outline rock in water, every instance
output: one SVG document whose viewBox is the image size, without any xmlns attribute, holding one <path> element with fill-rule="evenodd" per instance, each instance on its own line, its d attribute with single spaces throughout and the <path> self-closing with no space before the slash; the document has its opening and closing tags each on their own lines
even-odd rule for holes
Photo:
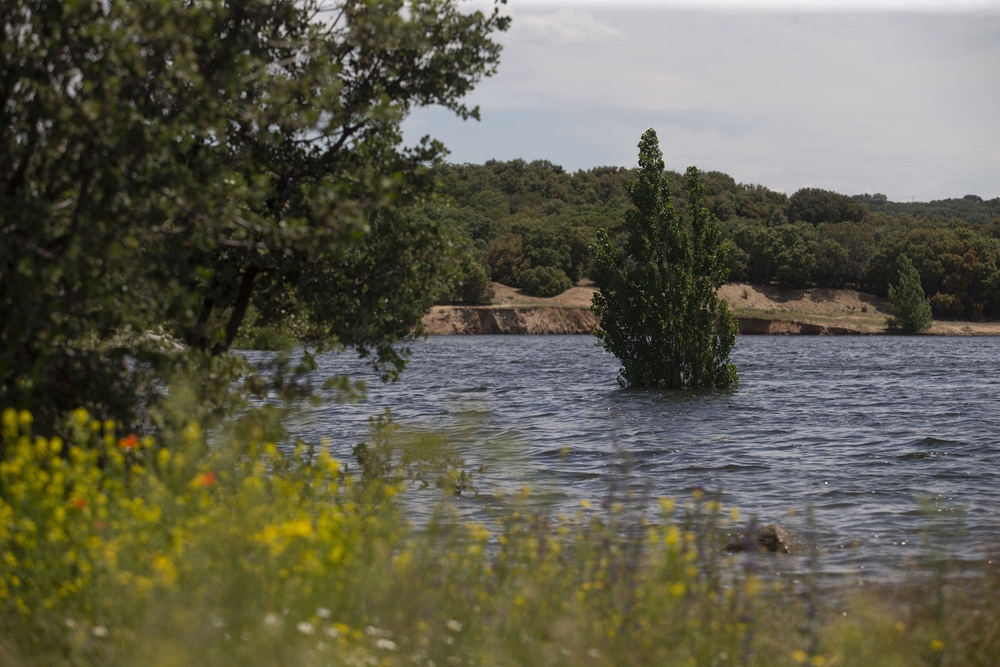
<svg viewBox="0 0 1000 667">
<path fill-rule="evenodd" d="M 754 550 L 763 552 L 780 553 L 793 553 L 793 541 L 787 530 L 776 524 L 768 524 L 757 528 L 755 532 L 742 535 L 727 544 L 726 549 L 730 551 L 749 551 Z"/>
</svg>

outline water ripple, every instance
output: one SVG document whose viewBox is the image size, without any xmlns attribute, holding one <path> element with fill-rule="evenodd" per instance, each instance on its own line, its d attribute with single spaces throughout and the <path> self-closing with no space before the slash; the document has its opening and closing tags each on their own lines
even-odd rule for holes
<svg viewBox="0 0 1000 667">
<path fill-rule="evenodd" d="M 625 469 L 655 496 L 677 496 L 698 488 L 723 491 L 723 499 L 766 522 L 786 522 L 789 509 L 813 508 L 820 535 L 829 542 L 828 565 L 848 572 L 867 562 L 869 570 L 911 554 L 929 520 L 919 508 L 918 498 L 933 498 L 939 509 L 964 508 L 964 512 L 934 512 L 971 556 L 982 547 L 971 542 L 997 533 L 1000 502 L 1000 338 L 794 337 L 739 337 L 733 356 L 741 374 L 741 389 L 730 392 L 662 392 L 620 389 L 615 378 L 619 363 L 585 336 L 496 336 L 492 337 L 434 337 L 412 346 L 414 357 L 398 384 L 380 385 L 365 366 L 343 354 L 320 357 L 321 373 L 348 373 L 369 380 L 369 399 L 362 404 L 305 406 L 295 433 L 314 440 L 330 436 L 338 456 L 349 458 L 351 445 L 364 438 L 368 419 L 390 406 L 397 420 L 411 426 L 441 430 L 459 442 L 470 464 L 489 464 L 478 485 L 483 489 L 511 489 L 530 482 L 542 496 L 574 507 L 579 499 L 600 499 Z M 858 549 L 832 548 L 854 540 L 861 541 Z"/>
</svg>

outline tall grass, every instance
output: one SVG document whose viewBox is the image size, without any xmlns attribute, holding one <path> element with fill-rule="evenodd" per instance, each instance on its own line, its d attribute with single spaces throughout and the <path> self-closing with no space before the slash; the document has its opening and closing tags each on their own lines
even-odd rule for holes
<svg viewBox="0 0 1000 667">
<path fill-rule="evenodd" d="M 531 502 L 529 489 L 502 501 L 503 510 L 487 524 L 463 520 L 448 497 L 469 484 L 454 454 L 439 438 L 404 442 L 386 424 L 361 453 L 362 470 L 352 475 L 320 449 L 301 444 L 284 454 L 251 426 L 210 443 L 196 422 L 153 438 L 127 434 L 78 410 L 64 440 L 33 437 L 31 414 L 9 410 L 1 415 L 6 458 L 0 465 L 0 665 L 417 665 L 432 667 L 451 665 L 996 665 L 1000 647 L 996 569 L 952 580 L 942 559 L 939 577 L 922 570 L 903 582 L 864 592 L 784 584 L 767 574 L 777 558 L 811 558 L 772 554 L 728 554 L 723 535 L 744 529 L 737 512 L 700 493 L 688 499 L 655 501 L 655 514 L 622 491 L 562 517 Z M 416 528 L 407 521 L 400 498 L 435 504 L 430 520 Z"/>
</svg>

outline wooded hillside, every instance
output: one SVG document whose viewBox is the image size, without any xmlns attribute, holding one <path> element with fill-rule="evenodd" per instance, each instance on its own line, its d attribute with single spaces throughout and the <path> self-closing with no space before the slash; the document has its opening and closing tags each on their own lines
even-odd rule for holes
<svg viewBox="0 0 1000 667">
<path fill-rule="evenodd" d="M 929 202 L 893 203 L 883 194 L 848 195 L 807 187 L 789 196 L 757 184 L 741 184 L 722 172 L 703 173 L 708 208 L 719 218 L 729 251 L 728 264 L 732 281 L 800 287 L 849 287 L 883 296 L 898 273 L 900 256 L 906 254 L 917 268 L 936 317 L 974 319 L 1000 317 L 1000 198 L 985 200 L 975 195 Z M 557 294 L 588 273 L 590 258 L 587 248 L 602 226 L 614 236 L 623 234 L 621 226 L 628 203 L 623 185 L 634 173 L 621 167 L 602 167 L 570 173 L 548 161 L 508 161 L 491 161 L 481 165 L 441 165 L 436 172 L 446 203 L 427 212 L 468 239 L 472 260 L 462 274 L 478 276 L 479 290 L 446 290 L 440 301 L 454 303 L 488 300 L 486 276 L 539 297 Z M 670 172 L 676 192 L 681 188 L 681 174 Z"/>
</svg>

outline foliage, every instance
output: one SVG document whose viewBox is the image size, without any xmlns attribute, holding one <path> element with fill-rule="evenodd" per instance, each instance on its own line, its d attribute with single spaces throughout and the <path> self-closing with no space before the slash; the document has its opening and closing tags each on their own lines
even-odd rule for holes
<svg viewBox="0 0 1000 667">
<path fill-rule="evenodd" d="M 537 266 L 520 272 L 519 285 L 526 294 L 539 297 L 554 297 L 572 287 L 572 281 L 561 269 L 551 266 Z"/>
<path fill-rule="evenodd" d="M 289 327 L 280 325 L 258 326 L 259 316 L 256 308 L 250 305 L 243 324 L 231 347 L 236 350 L 290 351 L 297 341 L 293 331 Z M 223 312 L 222 317 L 227 316 Z"/>
<path fill-rule="evenodd" d="M 932 322 L 930 301 L 926 297 L 921 285 L 919 274 L 910 260 L 905 254 L 899 258 L 899 276 L 897 285 L 890 285 L 888 291 L 888 307 L 892 316 L 888 322 L 889 328 L 907 334 L 915 334 L 930 328 Z"/>
<path fill-rule="evenodd" d="M 490 161 L 483 165 L 439 165 L 433 169 L 443 192 L 454 200 L 444 213 L 456 234 L 469 238 L 478 252 L 478 260 L 487 268 L 495 281 L 512 286 L 520 286 L 520 271 L 534 268 L 547 267 L 558 269 L 574 283 L 588 274 L 590 262 L 588 247 L 595 239 L 596 230 L 601 226 L 616 227 L 622 221 L 623 208 L 627 203 L 623 187 L 628 170 L 617 168 L 601 168 L 569 174 L 561 168 L 546 161 L 527 162 L 517 160 L 509 162 Z"/>
<path fill-rule="evenodd" d="M 489 275 L 482 265 L 475 260 L 471 252 L 462 253 L 458 266 L 458 273 L 449 277 L 441 289 L 436 303 L 466 305 L 490 305 L 495 295 L 494 288 Z"/>
<path fill-rule="evenodd" d="M 885 194 L 871 194 L 855 195 L 853 199 L 862 204 L 872 213 L 883 213 L 892 217 L 900 217 L 904 216 L 915 219 L 927 219 L 937 224 L 947 223 L 954 220 L 961 220 L 974 225 L 986 225 L 1000 217 L 1000 196 L 986 201 L 980 196 L 972 194 L 959 198 L 952 198 L 927 202 L 891 202 Z"/>
<path fill-rule="evenodd" d="M 493 280 L 508 285 L 518 285 L 521 271 L 531 265 L 523 257 L 523 240 L 520 235 L 512 234 L 506 234 L 492 241 L 486 250 L 486 258 Z"/>
<path fill-rule="evenodd" d="M 696 168 L 688 168 L 686 183 L 690 226 L 675 211 L 656 133 L 650 128 L 640 140 L 638 181 L 629 181 L 627 191 L 635 208 L 625 215 L 629 236 L 624 255 L 615 247 L 605 229 L 599 232 L 595 253 L 595 277 L 600 288 L 594 297 L 593 311 L 601 318 L 601 329 L 596 333 L 602 344 L 622 362 L 619 380 L 624 386 L 678 388 L 729 388 L 738 386 L 737 370 L 728 358 L 735 341 L 736 325 L 725 301 L 718 298 L 716 290 L 726 282 L 725 248 L 720 246 L 718 222 L 703 205 L 705 193 Z"/>
<path fill-rule="evenodd" d="M 405 359 L 391 344 L 412 334 L 449 259 L 450 229 L 400 210 L 431 195 L 435 179 L 426 167 L 439 161 L 445 149 L 428 140 L 413 148 L 402 147 L 401 122 L 415 107 L 438 104 L 466 118 L 479 114 L 461 101 L 477 82 L 495 72 L 501 47 L 490 38 L 509 23 L 497 12 L 465 12 L 455 0 L 355 0 L 164 2 L 18 0 L 2 4 L 4 38 L 0 43 L 0 96 L 5 100 L 0 127 L 0 312 L 0 404 L 32 408 L 51 425 L 59 414 L 81 404 L 96 414 L 138 423 L 136 395 L 158 386 L 170 366 L 221 355 L 235 343 L 250 305 L 255 306 L 261 327 L 288 326 L 301 341 L 316 348 L 348 345 L 371 357 L 388 377 L 398 373 Z M 143 339 L 141 332 L 164 327 L 188 346 L 185 361 Z"/>
<path fill-rule="evenodd" d="M 802 188 L 790 197 L 786 215 L 790 221 L 796 222 L 801 221 L 813 224 L 826 223 L 859 222 L 865 217 L 867 211 L 863 205 L 857 203 L 850 197 L 826 190 L 815 188 Z"/>
<path fill-rule="evenodd" d="M 729 535 L 752 529 L 716 499 L 699 491 L 683 502 L 663 498 L 654 509 L 612 486 L 602 507 L 584 501 L 577 513 L 557 518 L 524 493 L 490 499 L 498 514 L 486 524 L 464 520 L 457 508 L 419 490 L 456 461 L 440 440 L 409 442 L 391 428 L 375 431 L 361 475 L 303 443 L 286 453 L 270 444 L 266 414 L 259 411 L 209 447 L 198 424 L 175 419 L 182 428 L 152 438 L 124 432 L 76 411 L 68 441 L 32 436 L 32 415 L 7 409 L 1 419 L 7 455 L 0 463 L 0 559 L 0 658 L 11 667 L 67 665 L 357 665 L 589 665 L 736 664 L 783 667 L 798 665 L 991 664 L 999 639 L 996 569 L 964 571 L 960 580 L 929 583 L 924 570 L 865 595 L 846 585 L 822 592 L 772 573 L 804 566 L 780 554 L 729 555 L 721 548 Z M 419 529 L 403 519 L 407 500 L 439 507 Z M 456 487 L 442 483 L 448 499 Z"/>
<path fill-rule="evenodd" d="M 884 296 L 898 269 L 896 258 L 905 252 L 912 258 L 930 297 L 935 316 L 969 318 L 1000 317 L 1000 216 L 996 201 L 972 196 L 940 202 L 897 204 L 880 195 L 849 196 L 809 187 L 788 196 L 761 185 L 739 183 L 720 171 L 700 174 L 706 190 L 704 206 L 720 219 L 731 280 L 796 287 L 856 288 Z M 509 162 L 490 161 L 483 165 L 441 165 L 434 168 L 444 192 L 454 200 L 448 211 L 457 233 L 468 236 L 497 281 L 517 286 L 520 271 L 535 266 L 558 266 L 574 281 L 589 274 L 591 266 L 579 258 L 579 245 L 593 243 L 597 229 L 604 227 L 618 248 L 629 241 L 623 222 L 630 204 L 623 184 L 635 171 L 608 167 L 570 173 L 546 161 L 526 162 L 517 160 Z M 683 187 L 682 175 L 666 171 L 673 188 Z M 685 212 L 685 203 L 677 203 L 678 211 Z"/>
<path fill-rule="evenodd" d="M 866 276 L 868 288 L 875 293 L 887 293 L 890 281 L 898 275 L 901 259 L 904 255 L 911 259 L 920 276 L 920 281 L 926 293 L 931 295 L 931 303 L 936 317 L 977 319 L 1000 316 L 1000 240 L 983 236 L 967 226 L 956 226 L 948 228 L 901 228 L 887 235 L 871 262 L 869 271 Z"/>
</svg>

